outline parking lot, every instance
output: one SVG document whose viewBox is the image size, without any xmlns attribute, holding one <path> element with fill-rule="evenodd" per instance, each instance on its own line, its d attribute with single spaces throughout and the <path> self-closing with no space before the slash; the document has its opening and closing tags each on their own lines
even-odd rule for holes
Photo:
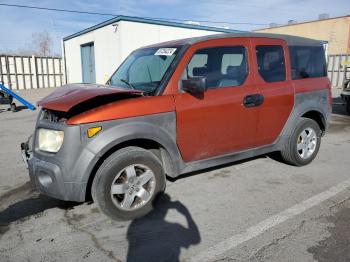
<svg viewBox="0 0 350 262">
<path fill-rule="evenodd" d="M 7 111 L 4 105 L 0 109 L 0 261 L 316 261 L 350 261 L 349 241 L 350 231 L 350 116 L 347 116 L 338 96 L 339 90 L 335 90 L 332 123 L 329 131 L 322 141 L 319 154 L 310 165 L 303 167 L 294 167 L 281 163 L 275 155 L 262 156 L 217 168 L 194 173 L 167 182 L 166 194 L 158 202 L 154 211 L 148 216 L 130 222 L 115 222 L 102 215 L 93 203 L 70 203 L 48 198 L 31 191 L 27 172 L 20 155 L 19 146 L 33 131 L 37 113 L 24 109 L 14 113 Z M 33 103 L 48 94 L 53 89 L 44 89 L 21 93 Z"/>
</svg>

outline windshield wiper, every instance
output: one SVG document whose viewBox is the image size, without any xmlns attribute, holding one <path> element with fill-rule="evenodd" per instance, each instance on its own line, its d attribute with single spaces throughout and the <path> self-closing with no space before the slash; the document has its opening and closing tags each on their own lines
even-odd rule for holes
<svg viewBox="0 0 350 262">
<path fill-rule="evenodd" d="M 129 86 L 130 88 L 135 90 L 136 88 L 128 81 L 124 79 L 120 79 L 120 81 L 121 81 Z"/>
</svg>

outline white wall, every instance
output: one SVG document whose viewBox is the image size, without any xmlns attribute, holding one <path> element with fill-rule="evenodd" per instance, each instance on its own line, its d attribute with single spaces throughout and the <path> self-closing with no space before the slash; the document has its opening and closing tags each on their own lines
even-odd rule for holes
<svg viewBox="0 0 350 262">
<path fill-rule="evenodd" d="M 65 48 L 66 70 L 68 83 L 75 83 L 82 82 L 81 52 L 81 45 L 94 41 L 95 64 L 96 79 L 97 83 L 104 83 L 107 77 L 113 72 L 112 68 L 115 67 L 115 61 L 118 57 L 119 52 L 118 47 L 120 40 L 120 31 L 114 32 L 115 28 L 111 25 L 87 33 L 83 35 L 73 38 L 64 42 Z"/>
<path fill-rule="evenodd" d="M 66 62 L 67 82 L 72 83 L 82 82 L 81 55 L 80 46 L 90 42 L 94 42 L 95 60 L 96 82 L 101 84 L 105 83 L 108 78 L 132 51 L 143 46 L 166 41 L 184 38 L 214 34 L 219 32 L 182 28 L 167 26 L 142 23 L 125 21 L 121 21 L 115 24 L 119 26 L 108 25 L 80 36 L 71 39 L 64 42 Z"/>
</svg>

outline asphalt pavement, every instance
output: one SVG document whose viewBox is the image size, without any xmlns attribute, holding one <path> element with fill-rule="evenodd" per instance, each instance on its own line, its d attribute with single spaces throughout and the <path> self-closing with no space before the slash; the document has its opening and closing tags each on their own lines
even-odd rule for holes
<svg viewBox="0 0 350 262">
<path fill-rule="evenodd" d="M 6 110 L 6 106 L 0 107 L 0 261 L 269 261 L 350 261 L 349 241 L 350 237 L 350 143 L 350 116 L 346 115 L 344 106 L 338 96 L 339 90 L 335 90 L 335 96 L 331 128 L 323 139 L 318 156 L 310 165 L 303 167 L 293 167 L 280 162 L 276 155 L 266 155 L 187 175 L 167 182 L 166 194 L 159 199 L 153 212 L 147 216 L 133 221 L 123 222 L 112 221 L 100 213 L 94 203 L 76 203 L 64 202 L 40 195 L 30 189 L 28 175 L 19 152 L 19 143 L 25 140 L 33 130 L 37 113 L 24 109 L 14 113 Z M 52 90 L 45 89 L 34 91 L 25 91 L 21 93 L 33 102 L 48 94 Z"/>
</svg>

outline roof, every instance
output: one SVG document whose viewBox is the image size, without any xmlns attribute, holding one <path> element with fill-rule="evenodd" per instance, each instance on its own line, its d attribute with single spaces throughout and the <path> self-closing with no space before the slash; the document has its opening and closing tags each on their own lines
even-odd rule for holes
<svg viewBox="0 0 350 262">
<path fill-rule="evenodd" d="M 264 30 L 273 29 L 277 28 L 284 27 L 292 26 L 305 24 L 312 23 L 322 22 L 331 20 L 338 19 L 350 18 L 350 15 L 344 15 L 346 16 L 341 16 L 335 17 L 324 19 L 311 20 L 311 21 L 298 22 L 291 24 L 280 25 L 272 27 L 262 28 L 254 30 L 255 32 Z"/>
<path fill-rule="evenodd" d="M 63 42 L 68 40 L 87 33 L 93 31 L 102 27 L 110 25 L 117 22 L 124 21 L 143 23 L 150 24 L 167 26 L 174 27 L 191 29 L 204 30 L 224 33 L 241 32 L 237 30 L 235 30 L 209 26 L 195 25 L 190 24 L 175 22 L 146 18 L 128 16 L 124 16 L 120 15 L 91 27 L 85 29 L 73 34 L 63 38 Z"/>
<path fill-rule="evenodd" d="M 236 32 L 238 33 L 215 34 L 205 36 L 190 38 L 175 40 L 161 43 L 149 46 L 150 47 L 158 47 L 183 45 L 187 44 L 191 45 L 196 43 L 213 39 L 231 38 L 248 37 L 252 37 L 278 39 L 285 40 L 289 46 L 296 46 L 300 45 L 309 46 L 323 46 L 324 41 L 316 40 L 308 38 L 301 37 L 281 34 L 266 33 L 244 32 Z"/>
</svg>

